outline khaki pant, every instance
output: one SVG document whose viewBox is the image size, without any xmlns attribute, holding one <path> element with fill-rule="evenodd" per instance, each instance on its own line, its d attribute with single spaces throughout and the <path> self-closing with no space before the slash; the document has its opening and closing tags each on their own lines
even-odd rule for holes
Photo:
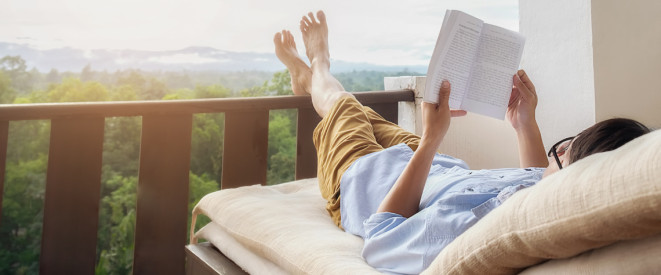
<svg viewBox="0 0 661 275">
<path fill-rule="evenodd" d="M 337 101 L 331 110 L 316 127 L 313 134 L 313 141 L 317 150 L 318 168 L 317 172 L 321 194 L 327 201 L 326 208 L 335 224 L 341 228 L 340 203 L 340 181 L 343 174 L 354 161 L 363 156 L 402 143 L 407 144 L 414 152 L 419 145 L 420 137 L 404 130 L 397 125 L 386 120 L 370 108 L 363 106 L 352 97 L 345 97 Z"/>
</svg>

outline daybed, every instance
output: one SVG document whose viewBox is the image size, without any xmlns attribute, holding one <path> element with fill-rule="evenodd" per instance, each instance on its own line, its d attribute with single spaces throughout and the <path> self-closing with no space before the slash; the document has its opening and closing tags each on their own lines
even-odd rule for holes
<svg viewBox="0 0 661 275">
<path fill-rule="evenodd" d="M 518 192 L 498 208 L 486 216 L 442 251 L 424 274 L 573 274 L 661 274 L 661 131 L 655 131 L 629 143 L 615 151 L 597 154 L 581 160 L 541 181 L 536 185 Z M 196 253 L 201 247 L 211 251 L 209 244 L 196 244 L 199 239 L 205 239 L 221 251 L 210 258 L 229 258 L 246 272 L 253 274 L 378 274 L 361 257 L 362 240 L 335 227 L 324 209 L 325 202 L 319 194 L 316 179 L 306 179 L 274 186 L 251 186 L 219 191 L 205 196 L 193 210 L 193 216 L 203 214 L 213 221 L 197 231 L 191 238 L 191 245 L 187 246 L 189 273 L 233 273 L 241 270 L 218 264 L 218 260 L 208 259 L 208 253 Z"/>
</svg>

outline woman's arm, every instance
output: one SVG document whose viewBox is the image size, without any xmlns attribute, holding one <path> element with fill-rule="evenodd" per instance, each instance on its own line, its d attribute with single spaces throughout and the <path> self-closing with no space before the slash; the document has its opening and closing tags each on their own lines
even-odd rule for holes
<svg viewBox="0 0 661 275">
<path fill-rule="evenodd" d="M 445 135 L 449 126 L 451 117 L 456 116 L 463 116 L 467 112 L 460 110 L 450 110 L 448 103 L 450 92 L 450 85 L 448 81 L 443 81 L 439 94 L 439 104 L 435 104 L 424 102 L 422 103 L 423 129 L 420 145 L 415 152 L 406 167 L 380 205 L 377 212 L 387 212 L 396 213 L 408 218 L 418 212 L 418 209 L 421 197 L 428 175 L 433 158 Z"/>
<path fill-rule="evenodd" d="M 507 116 L 517 134 L 520 162 L 521 168 L 530 167 L 548 167 L 548 161 L 543 144 L 540 131 L 535 116 L 535 110 L 537 105 L 538 99 L 534 86 L 527 75 L 524 70 L 519 70 L 513 77 L 513 87 L 507 112 Z"/>
</svg>

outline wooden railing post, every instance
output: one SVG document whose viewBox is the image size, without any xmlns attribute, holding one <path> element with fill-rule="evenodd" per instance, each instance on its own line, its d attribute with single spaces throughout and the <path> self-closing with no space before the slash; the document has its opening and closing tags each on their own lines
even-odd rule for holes
<svg viewBox="0 0 661 275">
<path fill-rule="evenodd" d="M 313 178 L 317 176 L 317 162 L 316 149 L 313 143 L 313 131 L 317 125 L 321 120 L 321 118 L 313 108 L 299 108 L 297 116 L 297 152 L 295 174 L 295 179 Z"/>
<path fill-rule="evenodd" d="M 0 226 L 2 223 L 1 219 L 2 215 L 2 204 L 4 192 L 3 193 L 4 187 L 5 176 L 6 166 L 6 159 L 8 139 L 8 133 L 9 121 L 0 121 Z"/>
<path fill-rule="evenodd" d="M 143 117 L 142 128 L 136 221 L 133 274 L 183 274 L 185 270 L 185 251 L 188 205 L 189 179 L 190 156 L 192 125 L 192 114 L 182 115 L 149 115 Z"/>
<path fill-rule="evenodd" d="M 51 123 L 51 132 L 44 204 L 43 227 L 40 261 L 40 274 L 90 274 L 94 272 L 96 252 L 99 202 L 100 198 L 101 170 L 105 119 L 101 117 L 83 118 L 53 119 Z"/>
<path fill-rule="evenodd" d="M 269 109 L 257 109 L 259 110 L 226 112 L 225 117 L 225 131 L 222 168 L 222 175 L 221 186 L 223 189 L 256 184 L 266 184 L 267 159 L 268 149 L 268 131 Z"/>
</svg>

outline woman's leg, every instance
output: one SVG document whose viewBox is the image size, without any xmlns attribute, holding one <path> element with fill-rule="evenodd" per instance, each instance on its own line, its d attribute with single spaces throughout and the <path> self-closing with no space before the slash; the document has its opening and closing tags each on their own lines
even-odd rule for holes
<svg viewBox="0 0 661 275">
<path fill-rule="evenodd" d="M 321 12 L 317 12 L 318 22 L 311 12 L 301 22 L 301 28 L 306 48 L 306 52 L 312 63 L 312 68 L 308 67 L 300 58 L 297 53 L 293 38 L 288 31 L 276 34 L 274 41 L 278 58 L 288 67 L 292 78 L 292 87 L 296 94 L 310 93 L 314 108 L 323 119 L 314 130 L 313 139 L 317 151 L 318 163 L 318 168 L 317 172 L 321 194 L 327 201 L 326 207 L 336 225 L 341 227 L 340 204 L 340 183 L 342 175 L 355 160 L 367 154 L 384 149 L 377 142 L 369 118 L 363 107 L 351 94 L 346 92 L 342 86 L 329 72 L 329 57 L 327 39 L 327 28 L 325 15 Z"/>
</svg>

